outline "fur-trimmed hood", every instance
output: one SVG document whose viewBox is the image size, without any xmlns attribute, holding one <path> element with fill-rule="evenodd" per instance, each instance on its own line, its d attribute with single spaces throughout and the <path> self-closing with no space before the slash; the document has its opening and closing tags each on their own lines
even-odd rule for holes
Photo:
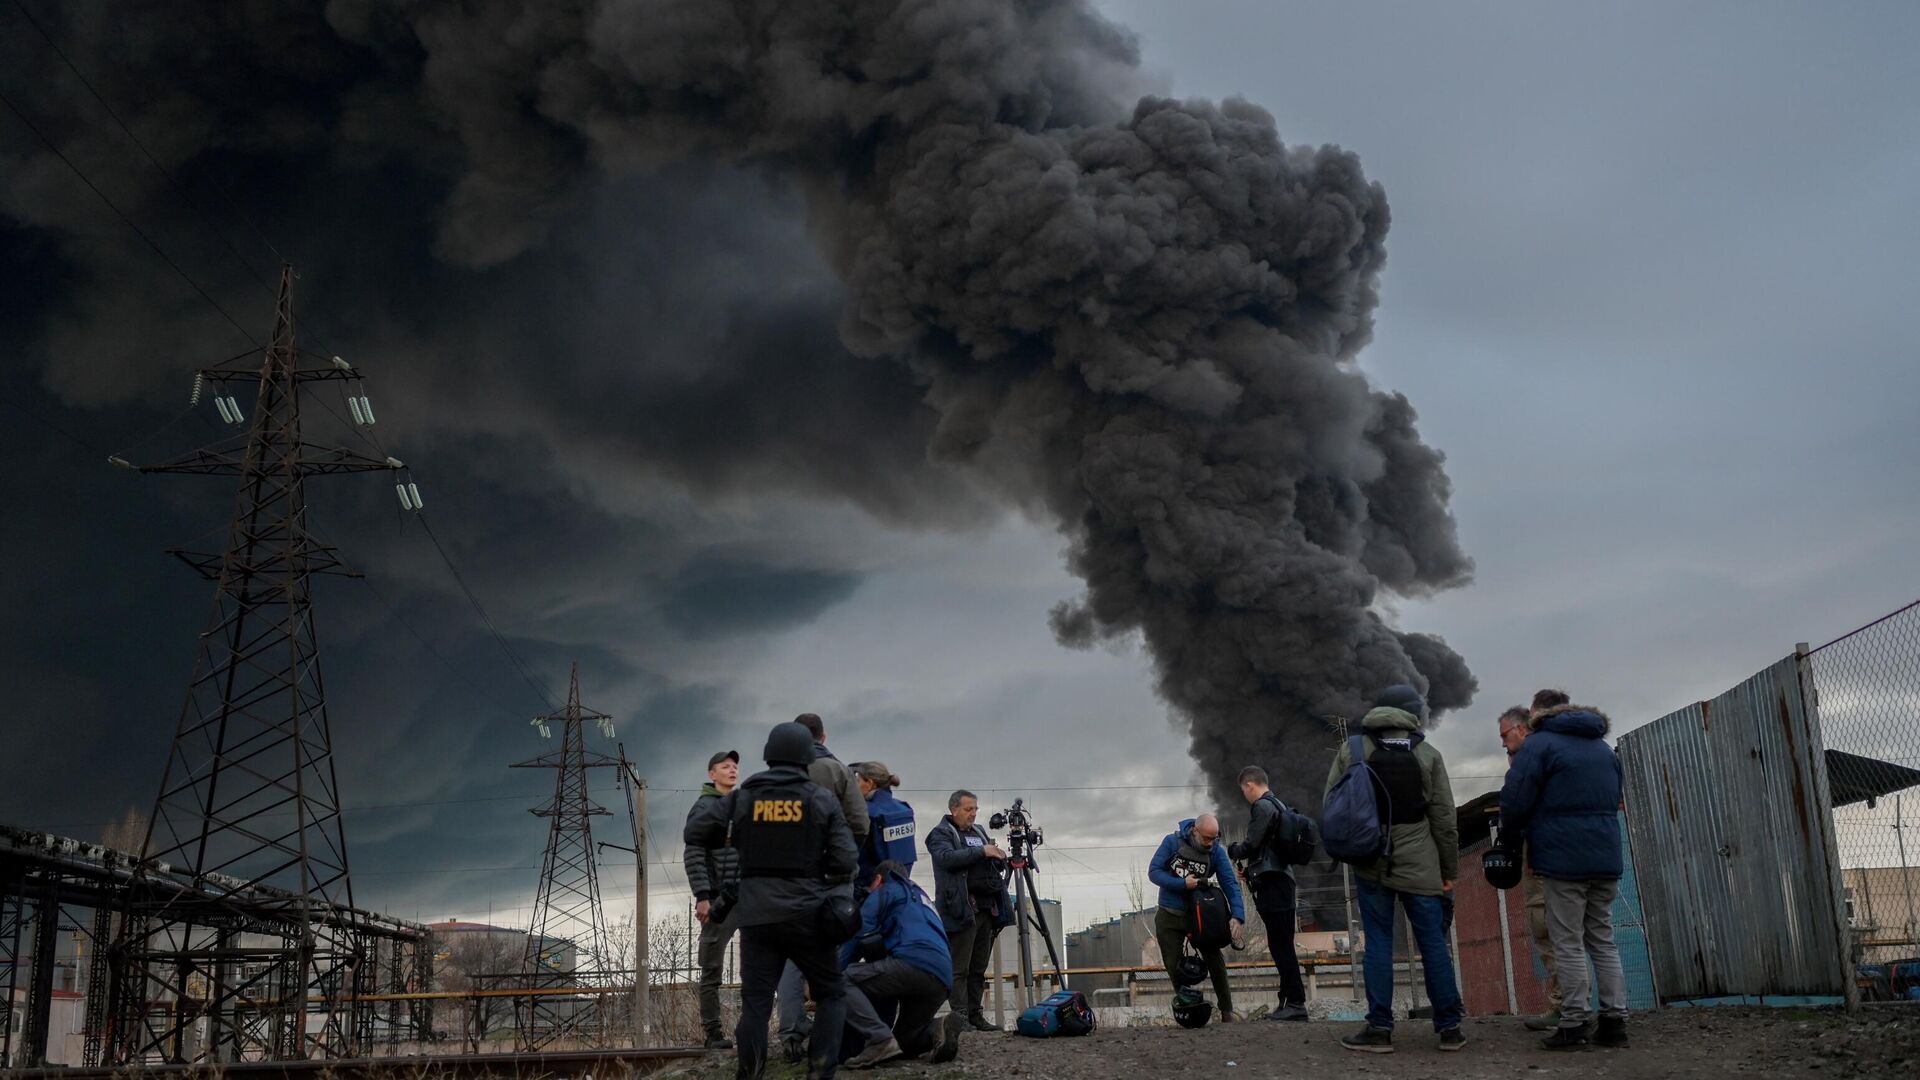
<svg viewBox="0 0 1920 1080">
<path fill-rule="evenodd" d="M 1532 731 L 1551 731 L 1567 735 L 1600 738 L 1610 733 L 1610 719 L 1596 708 L 1570 703 L 1533 713 L 1528 722 Z"/>
</svg>

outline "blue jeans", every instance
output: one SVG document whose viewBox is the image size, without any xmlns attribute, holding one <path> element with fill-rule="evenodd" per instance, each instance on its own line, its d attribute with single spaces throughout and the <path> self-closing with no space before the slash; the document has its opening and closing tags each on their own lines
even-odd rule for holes
<svg viewBox="0 0 1920 1080">
<path fill-rule="evenodd" d="M 1393 1026 L 1393 944 L 1394 902 L 1397 898 L 1404 907 L 1422 962 L 1427 996 L 1432 1004 L 1435 1031 L 1443 1031 L 1460 1026 L 1464 1011 L 1447 942 L 1446 926 L 1449 898 L 1401 893 L 1356 877 L 1357 892 L 1365 937 L 1364 976 L 1369 1009 L 1367 1019 L 1369 1026 L 1390 1030 Z"/>
</svg>

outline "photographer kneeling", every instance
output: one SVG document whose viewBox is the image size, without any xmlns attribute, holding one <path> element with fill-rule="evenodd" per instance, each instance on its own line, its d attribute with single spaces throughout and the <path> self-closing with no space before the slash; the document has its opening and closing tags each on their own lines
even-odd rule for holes
<svg viewBox="0 0 1920 1080">
<path fill-rule="evenodd" d="M 867 884 L 869 892 L 862 906 L 862 923 L 859 935 L 843 947 L 847 993 L 847 1025 L 866 1039 L 866 1047 L 846 1063 L 848 1068 L 863 1069 L 900 1056 L 914 1057 L 938 1045 L 932 1061 L 943 1064 L 958 1055 L 959 1024 L 948 1024 L 943 1034 L 934 1017 L 948 996 L 952 981 L 952 965 L 942 920 L 925 892 L 909 879 L 907 870 L 899 861 L 883 861 Z M 898 1010 L 891 1029 L 881 1018 L 881 1012 Z"/>
</svg>

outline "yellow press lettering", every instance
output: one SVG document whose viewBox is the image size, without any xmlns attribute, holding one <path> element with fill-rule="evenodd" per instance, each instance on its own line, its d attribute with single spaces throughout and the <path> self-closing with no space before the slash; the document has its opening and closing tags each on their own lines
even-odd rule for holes
<svg viewBox="0 0 1920 1080">
<path fill-rule="evenodd" d="M 783 823 L 801 822 L 804 818 L 803 802 L 799 800 L 764 799 L 753 802 L 752 822 Z"/>
</svg>

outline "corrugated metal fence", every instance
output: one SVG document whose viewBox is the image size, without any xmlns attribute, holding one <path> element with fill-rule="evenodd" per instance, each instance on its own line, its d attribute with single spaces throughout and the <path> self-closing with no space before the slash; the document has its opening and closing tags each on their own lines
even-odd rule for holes
<svg viewBox="0 0 1920 1080">
<path fill-rule="evenodd" d="M 1713 700 L 1689 706 L 1620 737 L 1618 745 L 1626 780 L 1627 821 L 1659 999 L 1663 1002 L 1751 996 L 1845 997 L 1853 982 L 1847 959 L 1846 928 L 1822 741 L 1812 693 L 1804 692 L 1805 656 L 1794 654 L 1774 664 Z"/>
</svg>

